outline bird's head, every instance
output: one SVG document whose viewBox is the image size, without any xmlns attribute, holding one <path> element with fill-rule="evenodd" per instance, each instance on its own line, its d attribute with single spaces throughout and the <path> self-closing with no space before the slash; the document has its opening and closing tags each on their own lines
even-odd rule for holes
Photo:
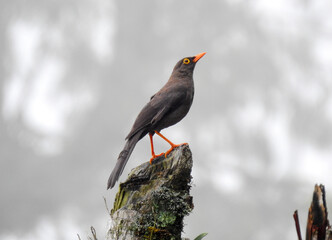
<svg viewBox="0 0 332 240">
<path fill-rule="evenodd" d="M 173 70 L 173 73 L 178 72 L 176 73 L 187 74 L 192 74 L 196 64 L 199 59 L 203 57 L 206 53 L 207 52 L 202 52 L 204 53 L 197 54 L 196 56 L 188 57 L 181 59 L 175 66 Z"/>
</svg>

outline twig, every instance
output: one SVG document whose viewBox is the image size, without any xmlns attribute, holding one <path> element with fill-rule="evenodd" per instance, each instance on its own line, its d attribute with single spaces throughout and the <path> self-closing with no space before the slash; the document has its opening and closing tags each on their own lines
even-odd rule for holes
<svg viewBox="0 0 332 240">
<path fill-rule="evenodd" d="M 298 211 L 296 209 L 293 215 L 294 220 L 295 222 L 297 234 L 299 240 L 302 240 L 301 232 L 300 227 L 298 215 Z"/>
<path fill-rule="evenodd" d="M 104 197 L 103 196 L 105 206 L 108 213 L 110 216 L 111 213 L 108 207 L 106 198 Z"/>
<path fill-rule="evenodd" d="M 96 231 L 92 225 L 91 227 L 91 232 L 93 236 L 94 240 L 98 240 L 96 235 Z"/>
</svg>

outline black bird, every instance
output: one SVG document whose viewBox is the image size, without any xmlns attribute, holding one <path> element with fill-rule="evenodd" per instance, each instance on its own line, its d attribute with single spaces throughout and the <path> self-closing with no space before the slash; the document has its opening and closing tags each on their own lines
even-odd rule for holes
<svg viewBox="0 0 332 240">
<path fill-rule="evenodd" d="M 164 152 L 158 155 L 154 154 L 153 139 L 154 132 L 161 137 L 171 145 L 171 148 L 165 153 L 165 157 L 176 147 L 181 145 L 174 144 L 160 133 L 161 130 L 175 124 L 185 117 L 189 110 L 192 104 L 194 95 L 194 91 L 193 72 L 197 61 L 205 55 L 205 52 L 192 57 L 183 58 L 176 64 L 168 81 L 158 92 L 151 97 L 150 101 L 146 104 L 137 117 L 131 130 L 126 139 L 127 141 L 123 149 L 119 155 L 117 162 L 108 180 L 107 189 L 113 188 L 116 182 L 119 178 L 137 142 L 147 134 L 149 134 L 151 145 L 151 150 L 152 156 L 149 163 L 152 163 L 153 159 L 164 154 Z"/>
</svg>

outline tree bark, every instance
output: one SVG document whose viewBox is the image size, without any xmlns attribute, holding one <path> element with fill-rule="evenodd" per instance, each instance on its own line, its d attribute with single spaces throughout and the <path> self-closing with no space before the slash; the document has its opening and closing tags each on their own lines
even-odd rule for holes
<svg viewBox="0 0 332 240">
<path fill-rule="evenodd" d="M 131 239 L 147 239 L 151 240 L 156 239 L 160 240 L 167 239 L 181 239 L 181 235 L 183 228 L 183 218 L 191 212 L 193 208 L 193 200 L 190 194 L 191 171 L 193 162 L 191 152 L 188 145 L 182 145 L 171 152 L 166 158 L 162 156 L 154 160 L 152 164 L 145 163 L 137 167 L 131 171 L 126 181 L 120 184 L 119 190 L 116 196 L 113 209 L 111 211 L 111 226 L 108 232 L 107 239 L 114 239 L 118 240 Z"/>
</svg>

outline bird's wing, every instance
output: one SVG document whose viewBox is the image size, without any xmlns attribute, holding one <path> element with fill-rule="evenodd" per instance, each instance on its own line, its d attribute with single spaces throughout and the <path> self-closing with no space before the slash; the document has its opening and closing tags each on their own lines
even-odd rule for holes
<svg viewBox="0 0 332 240">
<path fill-rule="evenodd" d="M 130 138 L 134 135 L 139 131 L 152 125 L 156 123 L 162 119 L 164 115 L 178 106 L 186 97 L 186 88 L 178 88 L 176 89 L 169 89 L 169 91 L 164 91 L 159 92 L 152 97 L 150 101 L 144 107 L 141 111 L 136 119 L 134 124 L 131 130 L 126 139 Z"/>
</svg>

